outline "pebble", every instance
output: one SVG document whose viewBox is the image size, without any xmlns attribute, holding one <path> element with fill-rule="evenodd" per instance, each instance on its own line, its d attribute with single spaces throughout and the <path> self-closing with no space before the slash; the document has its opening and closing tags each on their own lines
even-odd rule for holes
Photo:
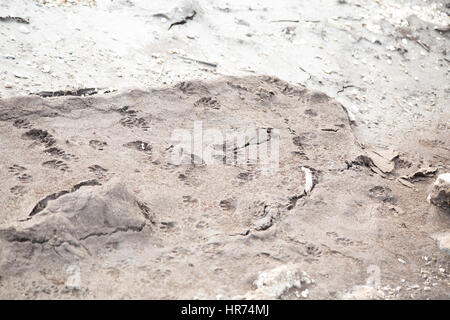
<svg viewBox="0 0 450 320">
<path fill-rule="evenodd" d="M 301 292 L 301 296 L 304 298 L 307 298 L 309 295 L 309 291 L 310 290 L 306 289 L 305 290 Z"/>
<path fill-rule="evenodd" d="M 436 180 L 433 185 L 432 190 L 427 199 L 428 202 L 442 209 L 442 210 L 446 210 L 450 209 L 450 172 L 440 174 Z M 449 239 L 450 241 L 450 237 L 448 237 L 447 244 Z"/>
<path fill-rule="evenodd" d="M 6 88 L 13 88 L 13 84 L 8 82 L 6 82 L 4 86 Z"/>
</svg>

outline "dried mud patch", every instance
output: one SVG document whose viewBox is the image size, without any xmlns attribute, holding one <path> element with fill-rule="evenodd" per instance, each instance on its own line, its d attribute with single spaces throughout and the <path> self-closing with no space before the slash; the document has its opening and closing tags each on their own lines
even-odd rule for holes
<svg viewBox="0 0 450 320">
<path fill-rule="evenodd" d="M 24 291 L 29 297 L 78 298 L 192 298 L 251 296 L 252 281 L 260 272 L 293 263 L 297 267 L 292 277 L 306 273 L 313 279 L 307 287 L 310 298 L 339 298 L 356 286 L 366 284 L 368 267 L 376 266 L 384 276 L 383 285 L 394 288 L 401 279 L 407 278 L 408 283 L 421 280 L 422 256 L 433 256 L 438 265 L 445 266 L 448 262 L 428 235 L 449 223 L 445 218 L 437 223 L 427 215 L 428 207 L 422 194 L 397 182 L 396 173 L 377 170 L 382 160 L 372 161 L 354 135 L 346 112 L 341 104 L 322 93 L 301 88 L 272 77 L 227 78 L 211 82 L 184 82 L 172 87 L 133 91 L 117 95 L 81 97 L 21 97 L 0 100 L 0 137 L 5 151 L 0 156 L 0 164 L 9 170 L 1 170 L 3 209 L 0 213 L 1 264 L 0 297 L 19 297 Z M 278 145 L 275 165 L 257 161 L 230 162 L 226 160 L 244 158 L 252 148 L 271 148 Z M 67 290 L 67 267 L 80 272 L 81 286 L 76 292 Z M 297 285 L 276 294 L 277 298 L 305 298 L 304 287 Z M 210 137 L 208 130 L 223 134 L 246 135 L 244 140 L 236 139 L 234 145 Z M 432 292 L 421 292 L 422 295 L 441 296 L 447 294 L 445 279 L 439 278 Z M 202 151 L 181 147 L 187 138 L 195 139 L 203 135 Z M 392 292 L 391 298 L 408 297 L 408 292 Z M 302 283 L 288 276 L 290 283 Z M 214 155 L 209 159 L 206 150 Z"/>
</svg>

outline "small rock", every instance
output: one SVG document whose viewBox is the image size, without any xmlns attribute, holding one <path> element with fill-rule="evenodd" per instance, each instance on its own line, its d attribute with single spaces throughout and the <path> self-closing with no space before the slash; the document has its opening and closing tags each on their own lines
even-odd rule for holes
<svg viewBox="0 0 450 320">
<path fill-rule="evenodd" d="M 301 296 L 304 298 L 307 298 L 309 295 L 309 291 L 310 290 L 306 289 L 305 290 L 301 292 Z"/>
<path fill-rule="evenodd" d="M 6 87 L 4 88 L 13 88 L 13 84 L 8 82 L 6 82 L 4 86 Z"/>
<path fill-rule="evenodd" d="M 432 191 L 428 197 L 428 201 L 432 204 L 441 208 L 445 210 L 450 210 L 450 173 L 443 173 L 445 174 L 440 174 L 433 185 Z"/>
<path fill-rule="evenodd" d="M 450 233 L 446 233 L 444 234 L 436 237 L 436 239 L 438 243 L 439 249 L 443 252 L 448 255 L 450 255 Z"/>
<path fill-rule="evenodd" d="M 273 269 L 267 270 L 259 273 L 258 277 L 254 282 L 255 290 L 248 292 L 243 296 L 237 296 L 236 299 L 278 299 L 291 288 L 301 288 L 313 284 L 313 280 L 304 272 L 300 270 L 298 265 L 292 264 L 288 264 L 279 266 Z M 301 292 L 301 296 L 305 298 L 310 292 L 306 289 Z"/>
</svg>

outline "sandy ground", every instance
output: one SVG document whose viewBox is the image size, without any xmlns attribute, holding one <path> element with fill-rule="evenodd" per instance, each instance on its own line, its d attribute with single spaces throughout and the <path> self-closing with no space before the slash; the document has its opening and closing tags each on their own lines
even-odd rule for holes
<svg viewBox="0 0 450 320">
<path fill-rule="evenodd" d="M 5 98 L 39 92 L 85 88 L 99 88 L 98 97 L 110 97 L 108 91 L 126 92 L 133 88 L 142 89 L 168 87 L 185 80 L 219 80 L 226 76 L 271 75 L 304 88 L 320 90 L 344 105 L 352 121 L 352 129 L 361 147 L 391 147 L 399 153 L 401 161 L 396 164 L 396 176 L 410 173 L 417 169 L 432 166 L 444 172 L 449 170 L 450 146 L 448 141 L 450 121 L 449 32 L 442 32 L 450 23 L 450 1 L 305 1 L 301 2 L 285 1 L 173 1 L 84 1 L 62 4 L 58 1 L 30 1 L 0 1 L 0 16 L 17 16 L 29 19 L 29 23 L 14 21 L 0 21 L 0 97 Z M 428 209 L 425 199 L 432 181 L 428 179 L 416 186 L 417 192 L 406 189 L 401 207 L 407 207 L 403 223 L 413 225 L 421 249 L 412 253 L 413 264 L 406 280 L 400 277 L 402 270 L 395 267 L 389 285 L 393 291 L 397 285 L 411 289 L 391 298 L 448 298 L 448 262 L 433 245 L 432 233 L 448 229 L 448 221 L 430 222 L 426 217 Z M 328 294 L 326 290 L 311 291 L 313 298 L 339 298 L 354 285 L 357 281 L 346 286 L 341 283 Z M 431 266 L 438 280 L 431 280 L 426 285 L 419 281 L 423 275 L 422 270 Z M 386 264 L 403 264 L 404 257 L 398 257 L 396 248 L 392 258 Z M 191 15 L 194 10 L 196 15 L 184 24 L 169 26 L 184 17 Z M 422 239 L 418 235 L 428 222 L 431 226 Z M 4 161 L 2 171 L 14 164 Z M 438 260 L 428 264 L 429 256 L 436 256 Z M 365 265 L 359 270 L 361 278 L 366 271 Z M 439 289 L 430 292 L 434 282 Z M 214 297 L 213 293 L 205 293 L 206 297 Z M 27 199 L 31 203 L 40 198 Z M 192 291 L 184 296 L 193 297 Z M 391 184 L 390 190 L 398 191 Z M 414 287 L 419 282 L 420 290 Z"/>
<path fill-rule="evenodd" d="M 374 143 L 404 145 L 404 137 L 413 130 L 421 139 L 428 130 L 448 130 L 449 72 L 449 36 L 434 30 L 435 26 L 445 27 L 450 24 L 448 1 L 347 1 L 343 4 L 330 0 L 309 2 L 273 1 L 240 1 L 235 3 L 223 1 L 186 2 L 150 1 L 96 1 L 96 6 L 82 5 L 54 5 L 61 1 L 1 1 L 1 10 L 5 15 L 30 17 L 30 24 L 2 23 L 0 42 L 2 54 L 1 96 L 12 96 L 46 90 L 95 87 L 120 90 L 132 87 L 146 88 L 175 83 L 185 79 L 211 79 L 223 75 L 246 75 L 250 73 L 273 75 L 289 82 L 320 90 L 337 99 L 356 114 L 359 127 L 360 138 Z M 168 28 L 172 22 L 167 19 L 179 20 L 184 12 L 178 8 L 197 9 L 195 18 L 187 23 Z M 217 64 L 217 69 L 192 62 L 181 57 L 196 59 Z M 290 19 L 297 22 L 277 22 Z M 51 5 L 38 4 L 47 2 Z"/>
</svg>

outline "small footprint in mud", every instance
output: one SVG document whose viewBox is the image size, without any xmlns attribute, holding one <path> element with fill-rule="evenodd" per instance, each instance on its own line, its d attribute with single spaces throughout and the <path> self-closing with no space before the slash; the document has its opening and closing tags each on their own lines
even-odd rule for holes
<svg viewBox="0 0 450 320">
<path fill-rule="evenodd" d="M 178 175 L 178 179 L 184 182 L 185 185 L 189 186 L 195 181 L 191 176 L 192 170 L 188 169 L 183 173 L 181 173 Z"/>
<path fill-rule="evenodd" d="M 335 232 L 326 232 L 327 236 L 332 237 L 336 244 L 338 244 L 344 246 L 363 245 L 363 242 L 359 241 L 355 241 L 351 239 L 343 237 L 341 237 Z"/>
<path fill-rule="evenodd" d="M 109 170 L 97 165 L 93 165 L 88 168 L 90 172 L 94 173 L 98 178 L 102 178 L 105 177 L 106 173 Z"/>
<path fill-rule="evenodd" d="M 46 153 L 52 156 L 56 157 L 60 157 L 66 160 L 70 160 L 74 159 L 77 160 L 79 159 L 75 156 L 71 154 L 66 153 L 65 151 L 59 148 L 55 147 L 51 147 L 44 150 L 44 153 Z"/>
<path fill-rule="evenodd" d="M 335 232 L 326 232 L 326 235 L 332 237 L 338 237 L 338 234 Z"/>
<path fill-rule="evenodd" d="M 32 176 L 26 173 L 24 173 L 17 176 L 17 178 L 18 180 L 23 183 L 28 183 L 32 181 Z"/>
<path fill-rule="evenodd" d="M 131 128 L 135 127 L 143 129 L 145 132 L 150 127 L 149 123 L 143 118 L 138 118 L 134 116 L 128 116 L 126 117 L 125 117 L 120 120 L 120 124 L 124 126 L 124 127 Z"/>
<path fill-rule="evenodd" d="M 194 103 L 194 106 L 199 107 L 203 106 L 209 108 L 218 110 L 220 109 L 220 105 L 216 98 L 209 97 L 202 97 Z"/>
<path fill-rule="evenodd" d="M 316 111 L 312 109 L 306 109 L 304 112 L 305 115 L 310 115 L 308 116 L 316 117 L 318 115 Z"/>
<path fill-rule="evenodd" d="M 138 118 L 137 115 L 137 111 L 135 110 L 129 109 L 129 106 L 125 106 L 123 107 L 115 110 L 125 117 L 120 120 L 119 123 L 125 127 L 130 128 L 137 127 L 143 129 L 145 132 L 150 126 L 147 120 L 143 118 Z M 94 141 L 98 141 L 96 140 L 91 140 Z"/>
<path fill-rule="evenodd" d="M 30 122 L 24 119 L 18 119 L 14 121 L 13 126 L 20 129 L 30 129 L 31 127 L 31 126 Z"/>
<path fill-rule="evenodd" d="M 10 166 L 8 169 L 9 172 L 14 173 L 14 175 L 18 175 L 22 172 L 26 170 L 26 168 L 19 165 L 13 164 L 15 165 Z"/>
<path fill-rule="evenodd" d="M 26 194 L 26 190 L 24 186 L 17 185 L 11 188 L 10 187 L 10 191 L 13 195 L 18 196 L 24 196 L 22 195 Z"/>
<path fill-rule="evenodd" d="M 351 239 L 340 237 L 339 237 L 335 239 L 336 243 L 346 246 L 350 246 L 355 244 L 354 243 Z"/>
<path fill-rule="evenodd" d="M 316 245 L 312 244 L 307 244 L 305 248 L 306 248 L 306 253 L 309 255 L 316 257 L 320 257 L 322 255 L 322 251 Z"/>
<path fill-rule="evenodd" d="M 198 204 L 198 200 L 194 198 L 193 198 L 190 196 L 183 196 L 183 203 L 184 203 L 191 206 L 192 207 L 196 207 Z"/>
<path fill-rule="evenodd" d="M 254 178 L 254 174 L 250 172 L 242 172 L 238 174 L 237 178 L 241 180 L 248 181 L 253 180 Z"/>
<path fill-rule="evenodd" d="M 32 181 L 32 176 L 24 172 L 26 169 L 25 167 L 15 164 L 11 166 L 8 169 L 9 172 L 14 174 L 19 181 L 23 183 L 27 183 Z"/>
<path fill-rule="evenodd" d="M 61 156 L 61 157 L 65 155 L 65 152 L 62 150 L 56 147 L 50 147 L 52 148 L 45 149 L 44 152 L 50 155 L 55 156 Z"/>
<path fill-rule="evenodd" d="M 184 93 L 186 94 L 205 93 L 208 91 L 203 85 L 194 82 L 188 81 L 184 81 L 175 86 Z"/>
<path fill-rule="evenodd" d="M 107 145 L 107 143 L 103 141 L 95 140 L 91 140 L 90 139 L 89 144 L 93 149 L 102 151 Z"/>
<path fill-rule="evenodd" d="M 47 147 L 51 147 L 52 146 L 57 142 L 51 134 L 44 130 L 38 129 L 32 129 L 24 133 L 23 137 L 27 139 L 30 139 L 36 142 L 43 144 Z"/>
<path fill-rule="evenodd" d="M 226 211 L 235 210 L 236 208 L 236 203 L 235 199 L 230 198 L 230 199 L 221 200 L 219 204 L 219 205 L 221 208 L 221 209 Z"/>
<path fill-rule="evenodd" d="M 69 168 L 67 164 L 64 161 L 60 160 L 52 160 L 41 163 L 43 166 L 55 169 L 58 169 L 62 171 L 67 171 Z"/>
<path fill-rule="evenodd" d="M 161 222 L 160 229 L 163 230 L 169 230 L 174 228 L 175 226 L 175 222 L 171 221 L 167 221 L 169 222 Z"/>
<path fill-rule="evenodd" d="M 114 110 L 118 112 L 122 115 L 136 115 L 137 113 L 137 111 L 132 109 L 129 109 L 129 106 L 124 106 L 124 107 Z"/>
<path fill-rule="evenodd" d="M 370 197 L 378 200 L 384 202 L 388 202 L 394 204 L 397 202 L 397 199 L 390 188 L 381 186 L 375 186 L 369 190 L 369 195 Z"/>
<path fill-rule="evenodd" d="M 419 142 L 421 144 L 424 146 L 432 148 L 442 148 L 446 150 L 450 150 L 450 148 L 449 148 L 446 146 L 447 142 L 441 140 L 433 139 L 435 140 L 425 139 L 420 139 Z"/>
<path fill-rule="evenodd" d="M 397 157 L 394 159 L 395 167 L 396 169 L 411 168 L 413 164 L 409 161 L 405 159 L 399 158 L 401 157 Z"/>
</svg>

